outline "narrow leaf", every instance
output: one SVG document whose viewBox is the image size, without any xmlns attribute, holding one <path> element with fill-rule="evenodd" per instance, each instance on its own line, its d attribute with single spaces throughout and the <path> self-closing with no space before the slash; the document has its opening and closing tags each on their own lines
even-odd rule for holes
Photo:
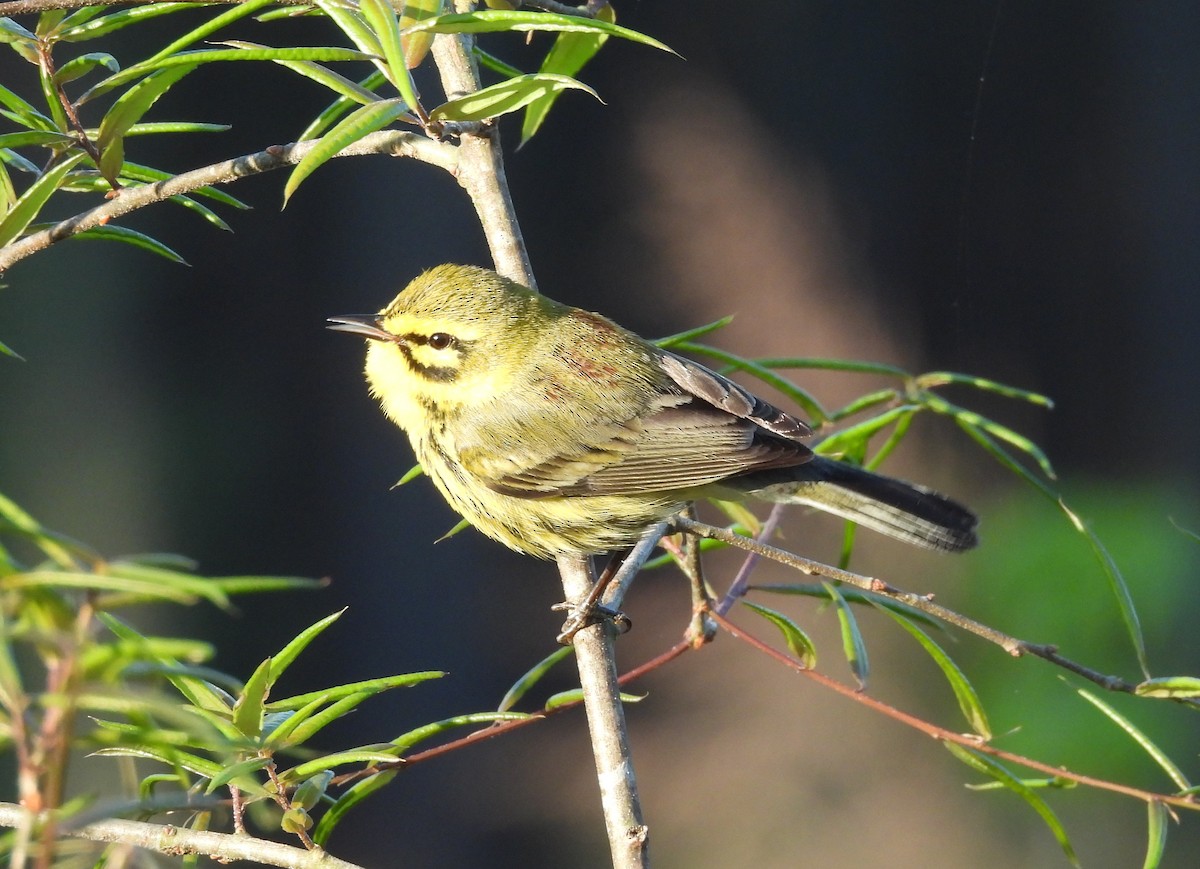
<svg viewBox="0 0 1200 869">
<path fill-rule="evenodd" d="M 124 93 L 113 105 L 105 115 L 100 125 L 96 145 L 101 154 L 99 169 L 104 177 L 111 180 L 117 177 L 124 159 L 123 138 L 128 129 L 138 122 L 142 117 L 165 92 L 179 80 L 196 68 L 195 63 L 155 72 Z"/>
<path fill-rule="evenodd" d="M 256 757 L 230 765 L 216 775 L 212 777 L 205 789 L 205 794 L 210 794 L 219 788 L 237 779 L 244 779 L 261 770 L 273 762 L 271 757 Z"/>
<path fill-rule="evenodd" d="M 378 764 L 395 762 L 397 758 L 394 747 L 389 742 L 370 746 L 346 750 L 327 755 L 302 763 L 280 775 L 281 779 L 289 782 L 308 778 L 321 772 L 351 763 Z"/>
<path fill-rule="evenodd" d="M 121 242 L 150 252 L 177 263 L 187 265 L 186 261 L 176 252 L 166 245 L 147 235 L 128 228 L 112 225 L 94 227 L 81 233 L 76 234 L 71 238 L 86 240 L 100 240 Z"/>
<path fill-rule="evenodd" d="M 733 322 L 734 317 L 730 315 L 704 325 L 655 340 L 652 342 L 663 349 L 670 349 L 682 342 L 691 341 L 727 326 Z"/>
<path fill-rule="evenodd" d="M 599 50 L 608 39 L 607 34 L 595 33 L 562 33 L 557 36 L 553 45 L 543 61 L 539 72 L 574 77 Z M 559 91 L 554 91 L 536 99 L 528 105 L 523 119 L 520 146 L 529 141 L 538 131 L 558 97 Z M 615 22 L 615 9 L 609 2 L 596 13 L 599 19 L 611 24 Z"/>
<path fill-rule="evenodd" d="M 324 847 L 339 821 L 355 806 L 372 794 L 387 785 L 397 774 L 399 770 L 388 770 L 359 781 L 339 797 L 332 806 L 325 811 L 312 834 L 312 839 L 316 845 Z"/>
<path fill-rule="evenodd" d="M 487 725 L 503 722 L 524 720 L 534 716 L 526 713 L 510 712 L 483 712 L 456 716 L 421 726 L 397 737 L 390 742 L 400 749 L 399 755 L 421 742 L 459 727 L 477 725 Z"/>
<path fill-rule="evenodd" d="M 344 614 L 347 608 L 344 608 L 318 621 L 300 633 L 273 657 L 270 674 L 270 679 L 272 683 L 278 680 L 290 665 L 311 642 Z"/>
<path fill-rule="evenodd" d="M 594 90 L 578 81 L 567 76 L 538 73 L 515 77 L 449 101 L 434 109 L 429 115 L 433 121 L 481 121 L 514 112 L 545 96 L 569 89 L 582 90 L 599 99 Z"/>
<path fill-rule="evenodd" d="M 1055 406 L 1053 400 L 1046 396 L 976 376 L 951 372 L 930 372 L 917 376 L 916 383 L 919 388 L 931 388 L 946 384 L 966 384 L 981 390 L 995 393 L 1004 397 L 1018 399 L 1051 409 Z"/>
<path fill-rule="evenodd" d="M 320 697 L 326 697 L 330 699 L 338 699 L 349 695 L 362 693 L 368 696 L 373 696 L 384 691 L 399 687 L 409 687 L 428 680 L 440 678 L 446 675 L 444 671 L 423 671 L 350 683 L 322 690 L 294 696 L 269 702 L 265 707 L 271 711 L 280 711 L 297 709 Z"/>
<path fill-rule="evenodd" d="M 826 592 L 836 605 L 842 636 L 844 653 L 860 689 L 865 689 L 869 673 L 869 663 L 866 646 L 853 613 L 837 586 L 827 581 L 823 581 Z"/>
<path fill-rule="evenodd" d="M 510 31 L 515 32 L 547 31 L 556 32 L 598 33 L 615 36 L 675 54 L 668 46 L 653 38 L 629 29 L 600 20 L 542 12 L 496 11 L 478 11 L 464 14 L 446 14 L 417 23 L 404 31 L 405 36 L 426 31 L 437 33 L 476 33 Z"/>
<path fill-rule="evenodd" d="M 80 152 L 67 157 L 42 174 L 17 200 L 0 222 L 0 247 L 5 246 L 19 237 L 30 223 L 35 219 L 51 195 L 59 189 L 70 170 L 86 156 Z"/>
<path fill-rule="evenodd" d="M 79 56 L 66 63 L 55 72 L 54 82 L 60 86 L 82 77 L 99 67 L 115 72 L 119 71 L 120 65 L 112 55 L 102 52 L 94 52 Z"/>
<path fill-rule="evenodd" d="M 555 651 L 535 665 L 518 679 L 508 690 L 502 699 L 498 707 L 498 711 L 505 712 L 513 708 L 528 691 L 536 685 L 554 666 L 572 654 L 573 646 L 565 646 Z"/>
<path fill-rule="evenodd" d="M 1105 714 L 1132 738 L 1160 767 L 1171 779 L 1180 790 L 1186 790 L 1192 786 L 1182 772 L 1152 740 L 1127 718 L 1098 696 L 1083 688 L 1078 688 L 1077 693 Z"/>
<path fill-rule="evenodd" d="M 915 405 L 900 405 L 871 418 L 841 430 L 821 440 L 814 449 L 823 455 L 836 455 L 860 451 L 872 436 L 890 425 L 901 422 L 921 408 Z"/>
<path fill-rule="evenodd" d="M 1142 869 L 1158 869 L 1165 851 L 1168 829 L 1168 811 L 1165 805 L 1156 801 L 1147 802 L 1148 817 L 1148 839 L 1147 850 Z"/>
<path fill-rule="evenodd" d="M 302 158 L 289 177 L 284 189 L 284 201 L 285 205 L 301 183 L 306 179 L 320 166 L 346 147 L 364 137 L 385 127 L 405 113 L 405 105 L 402 99 L 379 100 L 353 112 L 322 137 L 319 143 Z"/>
<path fill-rule="evenodd" d="M 774 610 L 743 600 L 744 605 L 765 618 L 777 627 L 782 633 L 791 653 L 801 664 L 806 669 L 814 669 L 817 664 L 817 655 L 815 647 L 808 635 L 791 620 L 786 616 Z"/>
<path fill-rule="evenodd" d="M 1135 687 L 1135 694 L 1139 696 L 1176 699 L 1183 699 L 1200 698 L 1200 678 L 1187 676 L 1173 676 L 1171 677 L 1159 677 L 1146 680 Z"/>
<path fill-rule="evenodd" d="M 1000 764 L 987 756 L 951 742 L 944 742 L 945 747 L 953 754 L 973 769 L 990 776 L 1019 795 L 1040 815 L 1055 837 L 1067 858 L 1075 867 L 1080 865 L 1069 839 L 1059 820 L 1047 803 L 1032 789 L 1027 786 Z"/>
<path fill-rule="evenodd" d="M 396 87 L 407 106 L 417 109 L 418 102 L 402 44 L 399 25 L 395 11 L 390 2 L 383 0 L 359 0 L 359 8 L 367 22 L 372 28 L 381 46 L 385 63 L 384 70 L 392 84 Z"/>
<path fill-rule="evenodd" d="M 953 690 L 961 711 L 974 732 L 978 734 L 985 740 L 990 740 L 992 735 L 985 711 L 975 690 L 963 672 L 938 644 L 908 619 L 894 611 L 877 604 L 877 608 L 889 615 L 918 641 L 942 671 Z"/>
<path fill-rule="evenodd" d="M 734 370 L 744 371 L 782 392 L 803 408 L 812 420 L 818 424 L 828 419 L 828 415 L 818 400 L 805 390 L 770 369 L 775 366 L 766 364 L 775 360 L 750 360 L 707 345 L 686 341 L 680 341 L 675 344 L 675 349 L 682 351 L 706 356 L 717 359 L 727 364 Z"/>
<path fill-rule="evenodd" d="M 233 710 L 233 724 L 243 735 L 250 739 L 257 739 L 262 731 L 265 710 L 264 705 L 272 684 L 272 660 L 268 657 L 258 666 L 241 691 Z"/>
</svg>

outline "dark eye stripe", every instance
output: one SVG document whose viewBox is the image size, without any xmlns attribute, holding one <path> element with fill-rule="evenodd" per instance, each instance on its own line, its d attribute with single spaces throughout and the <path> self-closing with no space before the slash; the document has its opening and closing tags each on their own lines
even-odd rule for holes
<svg viewBox="0 0 1200 869">
<path fill-rule="evenodd" d="M 431 366 L 420 362 L 415 359 L 410 348 L 406 343 L 398 342 L 397 346 L 413 372 L 429 380 L 446 383 L 454 381 L 459 375 L 458 367 L 442 366 Z"/>
</svg>

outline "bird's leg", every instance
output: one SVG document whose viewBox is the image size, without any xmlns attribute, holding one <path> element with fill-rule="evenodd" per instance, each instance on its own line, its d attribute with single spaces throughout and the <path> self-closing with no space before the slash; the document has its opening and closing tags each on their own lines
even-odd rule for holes
<svg viewBox="0 0 1200 869">
<path fill-rule="evenodd" d="M 621 612 L 601 605 L 600 601 L 633 549 L 628 549 L 614 554 L 609 560 L 587 595 L 581 602 L 575 605 L 565 602 L 554 605 L 553 610 L 568 610 L 570 613 L 563 625 L 556 641 L 563 645 L 569 645 L 578 631 L 604 619 L 611 620 L 621 634 L 627 631 L 631 628 L 631 621 Z"/>
<path fill-rule="evenodd" d="M 628 631 L 631 626 L 630 620 L 617 609 L 630 583 L 646 561 L 667 530 L 668 523 L 664 521 L 648 529 L 631 549 L 614 555 L 583 601 L 574 606 L 564 603 L 554 608 L 570 610 L 570 614 L 561 631 L 557 641 L 563 644 L 569 644 L 575 633 L 602 618 L 611 620 L 621 633 Z"/>
</svg>

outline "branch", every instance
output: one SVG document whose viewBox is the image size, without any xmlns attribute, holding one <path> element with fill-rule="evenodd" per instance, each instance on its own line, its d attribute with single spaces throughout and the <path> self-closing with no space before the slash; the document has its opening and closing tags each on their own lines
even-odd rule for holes
<svg viewBox="0 0 1200 869">
<path fill-rule="evenodd" d="M 60 833 L 87 840 L 101 842 L 119 842 L 169 855 L 202 854 L 220 862 L 251 860 L 262 864 L 292 869 L 360 869 L 356 865 L 333 857 L 323 850 L 308 850 L 247 836 L 186 829 L 169 825 L 114 819 L 93 822 L 79 829 L 61 829 Z M 45 816 L 36 817 L 21 807 L 10 803 L 0 803 L 0 826 L 17 827 L 34 822 L 45 822 Z"/>
<path fill-rule="evenodd" d="M 459 147 L 457 179 L 470 198 L 475 208 L 497 271 L 503 275 L 536 290 L 536 284 L 505 175 L 498 127 L 493 123 L 480 126 L 478 133 L 463 133 Z M 479 78 L 468 44 L 469 36 L 437 35 L 431 48 L 447 100 L 479 90 Z M 475 4 L 459 2 L 465 12 Z"/>
<path fill-rule="evenodd" d="M 675 527 L 692 534 L 717 540 L 789 566 L 808 574 L 821 575 L 860 589 L 895 600 L 982 638 L 999 646 L 1014 657 L 1033 655 L 1044 659 L 1108 690 L 1132 694 L 1136 692 L 1137 684 L 1112 675 L 1105 674 L 1073 661 L 1059 654 L 1056 646 L 1033 643 L 1014 637 L 933 602 L 931 597 L 901 590 L 879 579 L 857 574 L 817 562 L 739 535 L 729 530 L 677 516 L 672 521 Z M 752 586 L 768 590 L 771 586 Z"/>
<path fill-rule="evenodd" d="M 726 632 L 802 675 L 837 693 L 943 742 L 949 742 L 1056 777 L 1097 789 L 1121 794 L 1149 803 L 1159 803 L 1194 811 L 1200 810 L 1200 803 L 1194 795 L 1162 794 L 1136 788 L 1070 771 L 1064 767 L 1056 766 L 997 748 L 970 734 L 957 733 L 930 723 L 879 700 L 859 690 L 806 667 L 800 662 L 772 648 L 730 622 L 723 616 L 714 613 L 713 618 Z"/>
<path fill-rule="evenodd" d="M 317 144 L 315 140 L 281 146 L 272 146 L 263 151 L 189 171 L 157 183 L 123 188 L 108 202 L 21 239 L 0 250 L 0 275 L 20 260 L 61 241 L 146 206 L 203 187 L 232 182 L 250 176 L 296 164 Z M 411 158 L 440 167 L 454 175 L 458 167 L 459 149 L 449 144 L 435 141 L 414 133 L 398 131 L 382 131 L 366 136 L 338 153 L 338 157 L 377 154 Z"/>
</svg>

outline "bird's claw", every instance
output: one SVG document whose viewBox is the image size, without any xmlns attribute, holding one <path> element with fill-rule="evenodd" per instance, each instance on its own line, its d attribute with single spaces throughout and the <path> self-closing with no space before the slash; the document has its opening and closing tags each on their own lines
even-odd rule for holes
<svg viewBox="0 0 1200 869">
<path fill-rule="evenodd" d="M 631 620 L 623 612 L 595 604 L 589 606 L 585 604 L 576 606 L 566 602 L 553 605 L 551 609 L 555 611 L 570 611 L 556 639 L 561 645 L 570 645 L 579 631 L 592 625 L 606 621 L 611 622 L 619 634 L 627 633 L 632 626 Z"/>
</svg>

